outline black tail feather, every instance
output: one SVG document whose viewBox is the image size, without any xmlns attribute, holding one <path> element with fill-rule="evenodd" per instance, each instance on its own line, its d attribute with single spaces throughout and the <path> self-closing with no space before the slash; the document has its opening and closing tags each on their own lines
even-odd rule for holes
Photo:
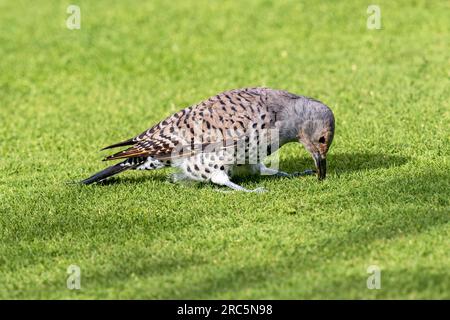
<svg viewBox="0 0 450 320">
<path fill-rule="evenodd" d="M 114 165 L 103 170 L 84 180 L 79 183 L 81 183 L 87 185 L 105 180 L 107 178 L 132 168 L 135 167 L 131 165 L 126 161 L 124 161 L 124 162 Z"/>
<path fill-rule="evenodd" d="M 112 145 L 110 145 L 102 149 L 101 150 L 101 151 L 118 147 L 126 146 L 135 144 L 136 142 L 133 138 L 125 141 L 120 142 Z"/>
</svg>

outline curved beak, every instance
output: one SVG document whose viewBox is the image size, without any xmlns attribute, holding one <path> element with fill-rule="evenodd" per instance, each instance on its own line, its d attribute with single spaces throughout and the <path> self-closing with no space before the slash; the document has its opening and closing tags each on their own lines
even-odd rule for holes
<svg viewBox="0 0 450 320">
<path fill-rule="evenodd" d="M 315 167 L 316 165 L 318 179 L 321 180 L 325 179 L 326 175 L 326 158 L 321 155 L 320 153 L 316 153 L 312 155 L 315 162 Z"/>
</svg>

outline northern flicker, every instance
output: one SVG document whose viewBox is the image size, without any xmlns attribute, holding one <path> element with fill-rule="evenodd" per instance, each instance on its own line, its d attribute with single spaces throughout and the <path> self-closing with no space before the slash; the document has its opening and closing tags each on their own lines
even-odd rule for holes
<svg viewBox="0 0 450 320">
<path fill-rule="evenodd" d="M 109 146 L 103 149 L 130 146 L 129 148 L 109 156 L 103 160 L 124 160 L 82 181 L 85 185 L 102 181 L 109 177 L 129 169 L 142 170 L 152 170 L 170 166 L 177 168 L 178 172 L 172 175 L 173 180 L 191 180 L 212 183 L 229 187 L 235 190 L 250 192 L 259 192 L 263 189 L 248 190 L 232 182 L 231 177 L 242 168 L 254 173 L 269 174 L 280 176 L 292 176 L 287 173 L 266 167 L 263 163 L 264 158 L 274 152 L 283 145 L 290 142 L 300 142 L 312 156 L 317 170 L 306 170 L 305 174 L 317 172 L 318 179 L 324 179 L 326 175 L 326 156 L 333 139 L 335 126 L 334 115 L 328 106 L 314 99 L 293 94 L 286 91 L 267 88 L 244 88 L 224 92 L 180 111 L 170 116 L 134 138 Z"/>
</svg>

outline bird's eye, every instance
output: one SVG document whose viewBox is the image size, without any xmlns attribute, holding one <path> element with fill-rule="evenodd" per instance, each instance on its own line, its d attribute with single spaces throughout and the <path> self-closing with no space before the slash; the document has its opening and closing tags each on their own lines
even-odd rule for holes
<svg viewBox="0 0 450 320">
<path fill-rule="evenodd" d="M 319 143 L 325 143 L 325 138 L 323 135 L 321 138 L 320 136 Z"/>
</svg>

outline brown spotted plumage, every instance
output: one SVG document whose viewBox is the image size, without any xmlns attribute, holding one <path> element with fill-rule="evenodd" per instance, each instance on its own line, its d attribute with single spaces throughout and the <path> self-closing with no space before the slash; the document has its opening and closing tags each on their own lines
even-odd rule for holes
<svg viewBox="0 0 450 320">
<path fill-rule="evenodd" d="M 264 88 L 245 88 L 223 92 L 204 101 L 175 113 L 134 138 L 106 147 L 105 149 L 128 146 L 129 148 L 109 156 L 105 160 L 125 159 L 125 161 L 106 169 L 82 182 L 86 184 L 101 181 L 115 174 L 128 169 L 155 169 L 170 165 L 180 170 L 172 176 L 175 181 L 184 179 L 200 181 L 210 181 L 217 184 L 225 185 L 238 190 L 249 191 L 231 182 L 229 178 L 238 166 L 243 166 L 253 172 L 273 173 L 285 176 L 285 173 L 266 168 L 262 163 L 265 157 L 287 142 L 300 141 L 314 157 L 319 174 L 323 176 L 325 157 L 334 135 L 334 118 L 330 109 L 318 101 L 279 90 Z M 277 139 L 275 146 L 270 141 Z"/>
</svg>

